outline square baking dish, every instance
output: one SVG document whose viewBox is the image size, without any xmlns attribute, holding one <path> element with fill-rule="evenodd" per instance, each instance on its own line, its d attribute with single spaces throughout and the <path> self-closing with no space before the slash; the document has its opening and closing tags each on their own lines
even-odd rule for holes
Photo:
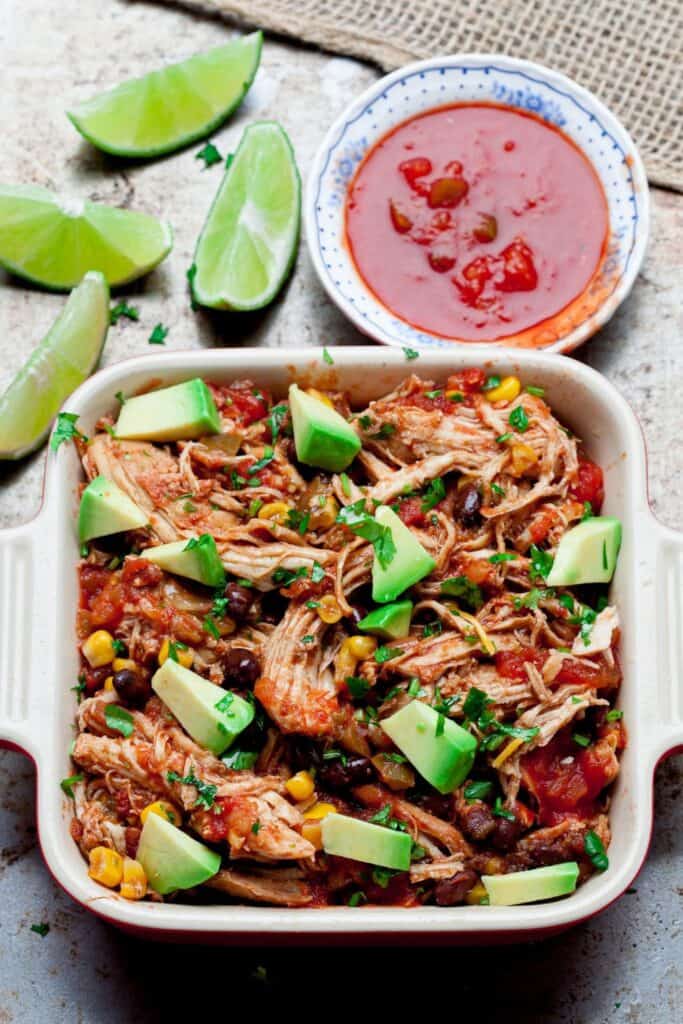
<svg viewBox="0 0 683 1024">
<path fill-rule="evenodd" d="M 424 354 L 409 363 L 402 351 L 376 347 L 334 348 L 334 365 L 325 364 L 320 349 L 242 349 L 150 355 L 120 363 L 97 373 L 70 397 L 65 408 L 80 415 L 79 426 L 89 435 L 99 415 L 117 408 L 115 392 L 131 393 L 148 385 L 169 385 L 197 375 L 220 381 L 246 377 L 281 397 L 293 379 L 305 384 L 346 389 L 357 407 L 393 388 L 412 371 L 441 383 L 450 372 L 475 365 L 543 386 L 552 409 L 585 441 L 588 451 L 605 469 L 607 514 L 622 518 L 625 536 L 611 592 L 622 618 L 621 657 L 624 675 L 619 703 L 624 710 L 629 739 L 614 791 L 609 869 L 561 901 L 516 907 L 393 908 L 389 907 L 290 909 L 247 906 L 133 903 L 103 889 L 88 877 L 86 866 L 68 830 L 73 805 L 61 792 L 58 781 L 71 773 L 69 755 L 75 704 L 72 688 L 79 668 L 74 630 L 78 596 L 76 518 L 81 467 L 75 448 L 67 444 L 48 454 L 43 505 L 37 517 L 26 525 L 0 533 L 0 743 L 24 751 L 37 765 L 37 825 L 43 856 L 55 879 L 75 900 L 118 927 L 159 939 L 247 943 L 294 942 L 435 942 L 468 943 L 533 939 L 564 929 L 604 909 L 630 885 L 646 856 L 653 820 L 652 781 L 657 761 L 683 745 L 683 537 L 657 522 L 647 504 L 645 448 L 639 424 L 625 400 L 600 375 L 580 363 L 561 356 L 501 349 L 494 359 L 475 346 Z"/>
</svg>

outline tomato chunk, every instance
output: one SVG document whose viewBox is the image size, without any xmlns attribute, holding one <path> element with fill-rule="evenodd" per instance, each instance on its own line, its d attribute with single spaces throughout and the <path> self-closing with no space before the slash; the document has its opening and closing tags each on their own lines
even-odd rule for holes
<svg viewBox="0 0 683 1024">
<path fill-rule="evenodd" d="M 587 459 L 579 459 L 577 479 L 570 487 L 569 491 L 572 497 L 581 502 L 590 502 L 594 514 L 600 513 L 604 499 L 604 478 L 602 468 L 595 463 Z"/>
<path fill-rule="evenodd" d="M 613 780 L 615 772 L 615 761 L 611 746 L 603 740 L 582 750 L 572 739 L 572 726 L 562 729 L 545 747 L 538 748 L 523 756 L 520 763 L 523 781 L 538 802 L 540 825 L 553 825 L 567 818 L 587 819 L 593 816 L 597 810 L 596 800 L 606 785 Z"/>
<path fill-rule="evenodd" d="M 409 217 L 398 208 L 397 204 L 391 199 L 389 203 L 391 221 L 394 228 L 398 233 L 403 234 L 408 233 L 413 225 Z"/>
<path fill-rule="evenodd" d="M 505 292 L 530 291 L 536 288 L 538 281 L 538 275 L 534 264 L 532 250 L 520 239 L 515 239 L 510 245 L 503 249 L 500 255 L 503 261 L 503 273 L 502 280 L 496 282 L 496 289 Z"/>
<path fill-rule="evenodd" d="M 586 663 L 580 659 L 571 659 L 567 658 L 563 660 L 562 667 L 555 680 L 557 685 L 566 684 L 600 689 L 607 688 L 615 688 L 620 682 L 621 674 L 617 664 L 611 666 L 604 662 L 599 663 L 595 667 Z"/>
<path fill-rule="evenodd" d="M 406 526 L 418 526 L 423 527 L 426 523 L 426 517 L 421 507 L 422 499 L 417 497 L 413 497 L 401 502 L 399 506 L 398 513 L 400 518 Z"/>
<path fill-rule="evenodd" d="M 528 663 L 539 669 L 543 666 L 547 658 L 547 652 L 531 647 L 521 646 L 516 649 L 498 651 L 494 657 L 496 670 L 501 677 L 508 679 L 522 681 L 527 679 L 525 665 Z"/>
<path fill-rule="evenodd" d="M 469 368 L 458 372 L 449 376 L 447 380 L 446 390 L 462 392 L 469 395 L 481 391 L 486 382 L 487 376 L 485 372 L 480 368 Z"/>
</svg>

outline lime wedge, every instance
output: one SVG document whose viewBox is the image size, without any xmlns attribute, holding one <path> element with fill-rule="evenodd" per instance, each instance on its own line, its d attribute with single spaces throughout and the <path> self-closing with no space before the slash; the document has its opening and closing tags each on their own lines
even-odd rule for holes
<svg viewBox="0 0 683 1024">
<path fill-rule="evenodd" d="M 221 184 L 199 239 L 191 275 L 194 298 L 202 305 L 214 308 L 246 311 L 260 308 L 268 304 L 280 289 L 294 262 L 299 234 L 301 197 L 301 184 L 292 147 L 284 130 L 276 122 L 256 122 L 246 129 Z"/>
<path fill-rule="evenodd" d="M 42 187 L 20 186 L 0 186 L 0 264 L 19 276 L 53 290 L 67 290 L 77 285 L 88 270 L 99 270 L 111 286 L 127 283 L 145 274 L 163 260 L 173 246 L 171 226 L 145 214 L 72 198 L 61 197 Z"/>
<path fill-rule="evenodd" d="M 88 272 L 78 287 L 73 290 L 62 311 L 47 335 L 34 351 L 0 399 L 0 459 L 18 459 L 39 447 L 49 432 L 53 418 L 68 395 L 86 379 L 98 363 L 109 325 L 109 290 L 104 276 L 98 272 Z"/>
<path fill-rule="evenodd" d="M 188 59 L 125 82 L 113 89 L 98 95 L 67 113 L 77 130 L 93 145 L 111 154 L 130 157 L 153 157 L 170 152 L 208 135 L 229 116 L 240 103 L 251 85 L 260 61 L 263 34 L 259 31 Z"/>
</svg>

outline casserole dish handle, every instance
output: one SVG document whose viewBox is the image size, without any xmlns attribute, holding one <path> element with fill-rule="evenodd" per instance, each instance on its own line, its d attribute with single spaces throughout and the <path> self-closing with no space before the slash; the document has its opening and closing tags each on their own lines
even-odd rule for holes
<svg viewBox="0 0 683 1024">
<path fill-rule="evenodd" d="M 655 599 L 652 603 L 655 610 L 654 628 L 651 635 L 656 647 L 656 679 L 651 691 L 653 699 L 649 703 L 651 720 L 652 752 L 654 764 L 667 756 L 683 749 L 683 535 L 656 522 L 656 544 L 653 579 L 655 587 Z"/>
<path fill-rule="evenodd" d="M 46 515 L 42 514 L 29 523 L 18 527 L 0 531 L 0 745 L 22 751 L 35 759 L 40 741 L 40 702 L 38 683 L 49 664 L 44 655 L 51 649 L 54 599 L 49 581 L 40 575 L 41 559 L 38 539 L 47 535 Z M 47 708 L 42 721 L 49 720 Z"/>
</svg>

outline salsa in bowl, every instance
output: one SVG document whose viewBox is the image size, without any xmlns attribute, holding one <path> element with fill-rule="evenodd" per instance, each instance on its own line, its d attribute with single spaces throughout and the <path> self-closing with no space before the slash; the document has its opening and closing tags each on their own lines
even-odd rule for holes
<svg viewBox="0 0 683 1024">
<path fill-rule="evenodd" d="M 648 223 L 647 183 L 640 159 L 626 131 L 596 99 L 561 75 L 531 63 L 497 56 L 469 55 L 427 60 L 384 77 L 353 103 L 330 130 L 318 153 L 309 183 L 306 208 L 308 243 L 316 269 L 330 296 L 363 332 L 387 344 L 441 347 L 458 342 L 572 350 L 606 322 L 631 288 L 644 254 Z"/>
</svg>

